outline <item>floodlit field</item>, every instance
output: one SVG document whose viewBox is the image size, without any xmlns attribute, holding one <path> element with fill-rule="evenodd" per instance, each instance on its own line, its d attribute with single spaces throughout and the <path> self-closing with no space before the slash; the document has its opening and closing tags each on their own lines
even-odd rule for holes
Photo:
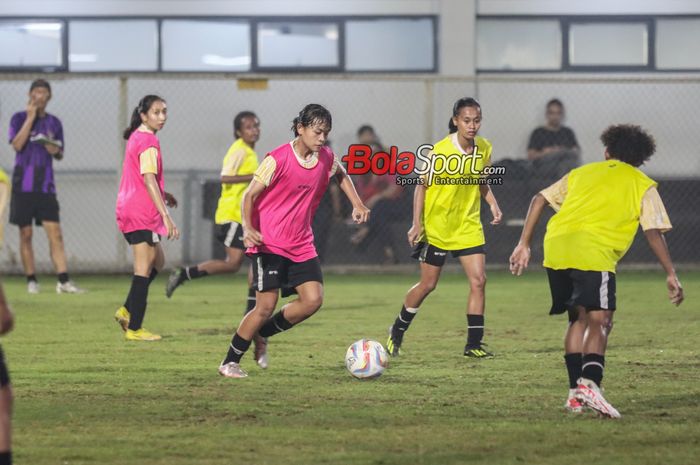
<svg viewBox="0 0 700 465">
<path fill-rule="evenodd" d="M 544 272 L 532 271 L 519 280 L 504 273 L 489 274 L 486 341 L 498 357 L 490 360 L 464 360 L 466 280 L 460 275 L 446 275 L 423 307 L 404 341 L 404 352 L 377 381 L 360 381 L 351 378 L 344 368 L 345 349 L 362 336 L 386 343 L 386 332 L 416 276 L 326 276 L 326 301 L 320 313 L 297 328 L 271 339 L 269 371 L 258 370 L 248 354 L 243 361 L 251 376 L 243 380 L 221 379 L 216 370 L 242 313 L 246 296 L 243 276 L 209 278 L 183 286 L 169 302 L 163 295 L 165 277 L 159 277 L 152 287 L 145 327 L 165 336 L 157 343 L 126 343 L 112 317 L 129 287 L 129 276 L 82 276 L 76 280 L 91 292 L 83 296 L 53 294 L 53 277 L 42 277 L 43 294 L 27 296 L 23 278 L 4 278 L 4 284 L 16 315 L 16 331 L 2 341 L 15 389 L 14 450 L 17 464 L 51 464 L 437 464 L 693 464 L 700 458 L 700 350 L 699 273 L 681 273 L 688 299 L 678 310 L 666 300 L 663 274 L 623 272 L 618 275 L 618 312 L 607 359 L 606 397 L 624 415 L 621 421 L 599 420 L 590 415 L 575 418 L 562 410 L 567 387 L 561 347 L 566 318 L 547 317 L 549 295 Z"/>
</svg>

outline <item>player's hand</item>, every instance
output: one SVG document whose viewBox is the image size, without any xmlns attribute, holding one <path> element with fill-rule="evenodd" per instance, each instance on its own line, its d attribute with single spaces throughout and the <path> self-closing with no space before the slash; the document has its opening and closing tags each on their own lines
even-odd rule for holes
<svg viewBox="0 0 700 465">
<path fill-rule="evenodd" d="M 672 303 L 677 306 L 681 304 L 684 299 L 684 295 L 682 286 L 678 279 L 675 275 L 669 275 L 667 278 L 667 286 L 669 294 L 669 298 Z"/>
<path fill-rule="evenodd" d="M 499 204 L 494 203 L 494 204 L 490 206 L 491 211 L 493 218 L 493 220 L 489 223 L 492 225 L 497 225 L 501 223 L 502 217 L 502 213 L 498 205 Z"/>
<path fill-rule="evenodd" d="M 168 208 L 176 208 L 178 207 L 178 203 L 176 198 L 170 193 L 166 192 L 164 192 L 165 202 Z"/>
<path fill-rule="evenodd" d="M 4 311 L 0 312 L 0 335 L 6 334 L 12 330 L 14 326 L 14 316 L 12 312 L 8 307 Z"/>
<path fill-rule="evenodd" d="M 244 228 L 243 242 L 246 247 L 251 247 L 261 245 L 263 240 L 262 234 L 258 231 L 253 228 Z"/>
<path fill-rule="evenodd" d="M 44 146 L 48 153 L 53 157 L 59 160 L 63 158 L 61 148 L 58 146 L 54 144 L 50 143 L 45 143 Z"/>
<path fill-rule="evenodd" d="M 167 238 L 170 240 L 176 240 L 180 238 L 180 233 L 176 225 L 169 215 L 164 218 L 164 222 L 167 230 Z"/>
<path fill-rule="evenodd" d="M 417 244 L 419 239 L 422 235 L 423 229 L 421 224 L 413 224 L 409 230 L 407 234 L 409 244 L 412 248 Z"/>
<path fill-rule="evenodd" d="M 354 223 L 359 224 L 366 223 L 369 219 L 370 213 L 370 209 L 365 206 L 366 205 L 361 204 L 360 206 L 354 207 L 351 215 Z"/>
<path fill-rule="evenodd" d="M 36 103 L 33 98 L 30 97 L 29 101 L 26 108 L 27 118 L 31 119 L 35 119 L 37 112 L 38 107 Z"/>
<path fill-rule="evenodd" d="M 516 276 L 520 276 L 524 270 L 527 268 L 531 254 L 530 248 L 522 244 L 518 244 L 511 255 L 509 260 L 510 264 L 510 270 L 512 274 Z"/>
</svg>

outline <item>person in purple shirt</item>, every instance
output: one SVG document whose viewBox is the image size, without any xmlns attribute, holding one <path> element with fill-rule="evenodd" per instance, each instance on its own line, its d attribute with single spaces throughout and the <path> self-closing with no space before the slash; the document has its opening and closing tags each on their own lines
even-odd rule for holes
<svg viewBox="0 0 700 465">
<path fill-rule="evenodd" d="M 32 223 L 44 227 L 49 241 L 51 257 L 58 277 L 56 293 L 83 293 L 70 279 L 67 271 L 66 258 L 59 220 L 59 205 L 56 198 L 53 165 L 53 159 L 62 160 L 64 151 L 64 145 L 62 124 L 57 117 L 46 112 L 46 107 L 51 98 L 51 86 L 46 80 L 38 79 L 31 83 L 26 111 L 18 112 L 12 116 L 9 129 L 9 142 L 16 151 L 15 164 L 12 179 L 12 191 L 10 209 L 10 223 L 17 225 L 20 231 L 20 249 L 22 261 L 28 284 L 28 293 L 39 294 L 39 285 L 36 277 L 32 242 L 33 228 Z"/>
</svg>

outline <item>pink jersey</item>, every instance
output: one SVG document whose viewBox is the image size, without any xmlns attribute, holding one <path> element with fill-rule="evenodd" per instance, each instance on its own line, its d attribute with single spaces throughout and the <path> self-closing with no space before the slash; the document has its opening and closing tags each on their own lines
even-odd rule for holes
<svg viewBox="0 0 700 465">
<path fill-rule="evenodd" d="M 164 190 L 163 169 L 159 139 L 153 134 L 137 130 L 132 133 L 127 142 L 116 207 L 116 217 L 118 226 L 121 232 L 126 233 L 138 230 L 148 230 L 163 235 L 167 234 L 167 230 L 159 213 L 148 193 L 140 168 L 140 154 L 152 147 L 157 150 L 157 171 L 156 178 L 162 194 Z"/>
<path fill-rule="evenodd" d="M 248 248 L 246 253 L 271 253 L 283 256 L 295 262 L 307 261 L 317 256 L 312 229 L 312 221 L 318 206 L 327 188 L 334 161 L 334 154 L 328 147 L 322 147 L 318 153 L 318 163 L 312 168 L 302 167 L 290 143 L 286 143 L 267 155 L 275 159 L 276 167 L 269 185 L 257 199 L 252 211 L 252 226 L 262 233 L 263 245 Z"/>
</svg>

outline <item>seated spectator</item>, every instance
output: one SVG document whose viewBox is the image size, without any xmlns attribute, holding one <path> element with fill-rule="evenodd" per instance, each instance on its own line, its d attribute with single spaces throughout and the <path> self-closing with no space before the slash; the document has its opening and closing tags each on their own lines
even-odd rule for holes
<svg viewBox="0 0 700 465">
<path fill-rule="evenodd" d="M 555 180 L 559 179 L 571 170 L 580 165 L 580 149 L 575 135 L 572 129 L 562 125 L 565 113 L 563 103 L 557 99 L 551 99 L 546 106 L 546 125 L 535 129 L 531 134 L 528 146 L 528 158 L 532 163 L 532 176 L 549 180 Z"/>
<path fill-rule="evenodd" d="M 355 185 L 359 195 L 367 207 L 372 210 L 369 221 L 360 227 L 350 240 L 352 244 L 366 248 L 375 240 L 380 246 L 383 254 L 383 262 L 388 263 L 397 263 L 396 253 L 390 231 L 390 223 L 399 221 L 409 218 L 409 212 L 405 212 L 401 200 L 403 193 L 403 188 L 397 185 L 395 176 L 389 174 L 380 176 L 369 173 L 354 178 Z M 357 134 L 359 143 L 371 146 L 373 155 L 379 151 L 385 151 L 374 130 L 370 125 L 364 125 L 359 128 Z"/>
</svg>

